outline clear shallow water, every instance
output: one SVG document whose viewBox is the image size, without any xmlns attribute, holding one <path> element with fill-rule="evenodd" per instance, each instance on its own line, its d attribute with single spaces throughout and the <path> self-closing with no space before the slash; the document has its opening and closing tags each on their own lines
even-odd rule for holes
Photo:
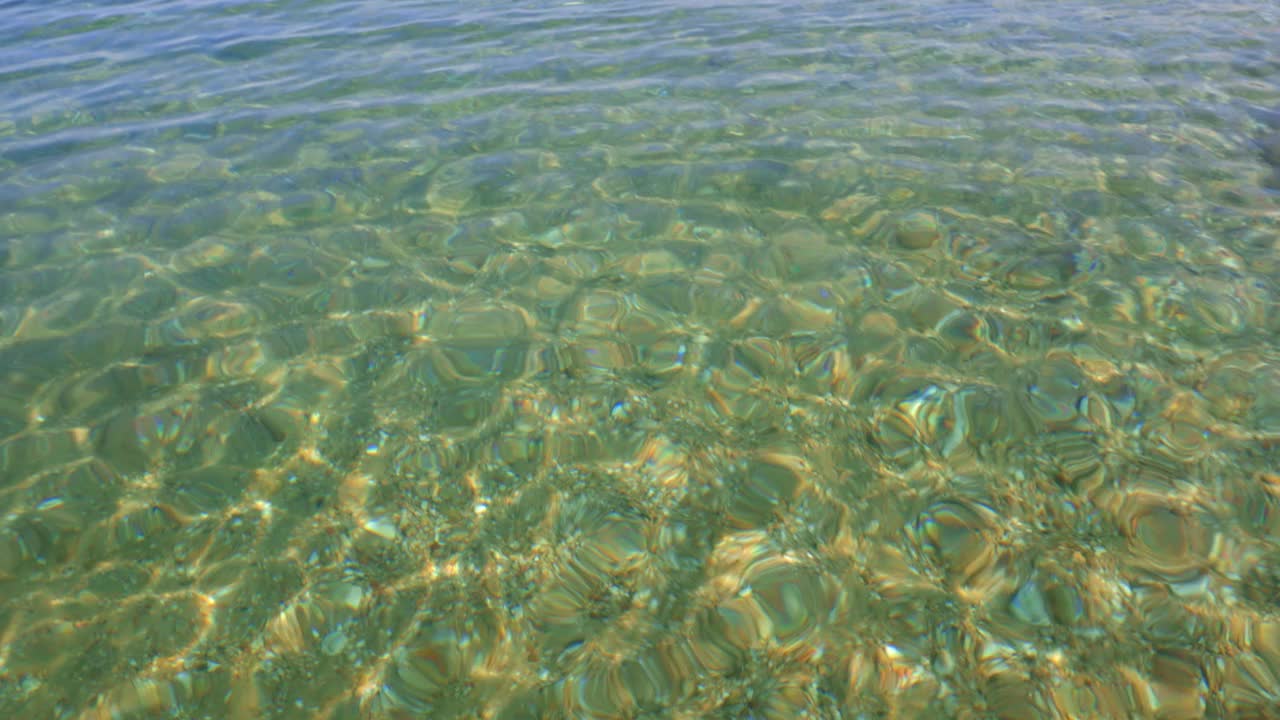
<svg viewBox="0 0 1280 720">
<path fill-rule="evenodd" d="M 733 4 L 115 3 L 53 3 L 0 6 L 0 710 L 13 717 L 1274 717 L 1280 679 L 1280 381 L 1276 151 L 1280 18 L 1271 3 Z"/>
</svg>

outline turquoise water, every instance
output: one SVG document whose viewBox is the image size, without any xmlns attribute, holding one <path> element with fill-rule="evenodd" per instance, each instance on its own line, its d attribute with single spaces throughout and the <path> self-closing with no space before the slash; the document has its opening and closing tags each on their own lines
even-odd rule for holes
<svg viewBox="0 0 1280 720">
<path fill-rule="evenodd" d="M 328 1 L 0 3 L 0 716 L 29 718 L 1129 718 L 1280 718 L 1280 9 L 1272 2 L 438 3 Z"/>
</svg>

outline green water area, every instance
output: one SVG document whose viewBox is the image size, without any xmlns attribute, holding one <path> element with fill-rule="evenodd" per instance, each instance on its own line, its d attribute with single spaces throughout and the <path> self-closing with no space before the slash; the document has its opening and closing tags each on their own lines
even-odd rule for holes
<svg viewBox="0 0 1280 720">
<path fill-rule="evenodd" d="M 545 719 L 1280 718 L 1280 5 L 1267 0 L 741 2 L 229 0 L 82 2 L 0 2 L 0 717 L 22 720 Z"/>
</svg>

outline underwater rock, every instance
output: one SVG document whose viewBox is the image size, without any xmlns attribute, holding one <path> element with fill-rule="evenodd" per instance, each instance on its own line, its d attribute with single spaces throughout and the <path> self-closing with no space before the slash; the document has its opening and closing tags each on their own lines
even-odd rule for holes
<svg viewBox="0 0 1280 720">
<path fill-rule="evenodd" d="M 1271 170 L 1271 174 L 1262 181 L 1263 187 L 1274 190 L 1280 190 L 1280 108 L 1268 109 L 1251 108 L 1250 114 L 1267 127 L 1254 141 L 1261 154 L 1261 159 Z"/>
<path fill-rule="evenodd" d="M 922 250 L 933 246 L 941 236 L 941 232 L 937 218 L 934 214 L 926 211 L 912 211 L 898 220 L 895 236 L 899 244 L 905 248 L 912 250 Z"/>
<path fill-rule="evenodd" d="M 1264 187 L 1274 190 L 1280 190 L 1280 129 L 1263 136 L 1258 141 L 1262 154 L 1262 159 L 1271 169 L 1271 174 L 1263 182 Z"/>
</svg>

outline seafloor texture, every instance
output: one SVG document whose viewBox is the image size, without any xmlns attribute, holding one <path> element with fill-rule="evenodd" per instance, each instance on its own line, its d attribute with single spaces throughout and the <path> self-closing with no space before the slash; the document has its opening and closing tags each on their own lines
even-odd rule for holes
<svg viewBox="0 0 1280 720">
<path fill-rule="evenodd" d="M 0 18 L 0 718 L 264 718 L 1278 718 L 1280 703 L 1280 210 L 1272 119 L 1280 105 L 1280 8 L 1273 2 L 1035 2 L 459 3 L 219 2 L 2 3 Z"/>
</svg>

